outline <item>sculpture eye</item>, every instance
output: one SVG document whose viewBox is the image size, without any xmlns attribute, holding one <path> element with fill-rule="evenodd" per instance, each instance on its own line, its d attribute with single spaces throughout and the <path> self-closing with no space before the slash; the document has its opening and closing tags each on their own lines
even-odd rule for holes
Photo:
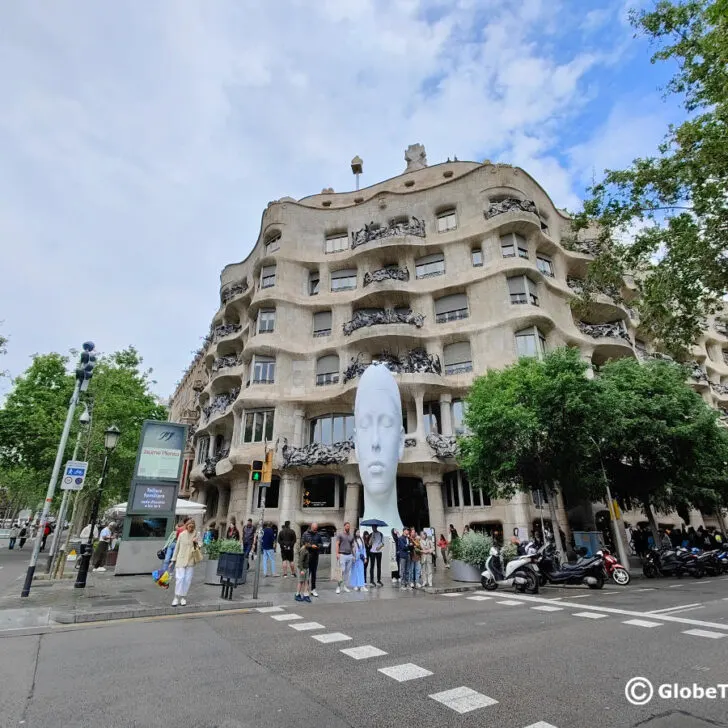
<svg viewBox="0 0 728 728">
<path fill-rule="evenodd" d="M 383 427 L 390 428 L 393 426 L 393 420 L 389 415 L 385 414 L 380 417 L 380 423 Z"/>
<path fill-rule="evenodd" d="M 366 429 L 371 426 L 371 415 L 366 414 L 368 415 L 364 415 L 356 425 L 357 428 L 362 429 Z"/>
</svg>

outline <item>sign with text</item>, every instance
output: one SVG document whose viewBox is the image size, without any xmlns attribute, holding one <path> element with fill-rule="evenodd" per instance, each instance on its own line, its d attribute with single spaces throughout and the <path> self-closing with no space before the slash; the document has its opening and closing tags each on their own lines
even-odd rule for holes
<svg viewBox="0 0 728 728">
<path fill-rule="evenodd" d="M 61 490 L 80 491 L 83 487 L 88 467 L 88 463 L 84 461 L 68 461 L 65 465 L 63 475 L 61 481 Z"/>
<path fill-rule="evenodd" d="M 178 423 L 151 421 L 145 421 L 140 442 L 135 477 L 153 480 L 171 480 L 178 481 L 182 464 L 182 460 L 186 437 L 186 426 Z"/>
<path fill-rule="evenodd" d="M 150 484 L 138 483 L 134 486 L 131 507 L 126 510 L 133 512 L 153 513 L 157 512 L 164 513 L 174 513 L 176 502 L 177 486 L 165 484 Z"/>
</svg>

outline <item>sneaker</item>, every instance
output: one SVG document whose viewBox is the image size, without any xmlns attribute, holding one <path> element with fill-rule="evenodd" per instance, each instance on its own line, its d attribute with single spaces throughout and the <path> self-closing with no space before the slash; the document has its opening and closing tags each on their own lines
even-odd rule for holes
<svg viewBox="0 0 728 728">
<path fill-rule="evenodd" d="M 185 599 L 184 597 L 180 599 L 180 605 L 182 606 L 186 606 L 187 603 L 186 598 Z"/>
<path fill-rule="evenodd" d="M 364 587 L 361 587 L 361 591 L 366 592 L 370 591 L 369 590 L 366 586 L 362 586 Z"/>
<path fill-rule="evenodd" d="M 302 601 L 309 603 L 313 602 L 310 596 L 304 596 L 302 599 Z"/>
<path fill-rule="evenodd" d="M 178 597 L 177 599 L 176 595 L 171 604 L 171 606 L 175 607 L 178 606 L 179 602 Z"/>
<path fill-rule="evenodd" d="M 353 590 L 354 591 L 356 592 L 360 590 L 360 588 L 358 587 L 354 587 Z"/>
<path fill-rule="evenodd" d="M 94 572 L 104 572 L 106 571 L 105 567 L 98 567 L 93 569 Z"/>
<path fill-rule="evenodd" d="M 376 588 L 376 586 L 375 582 L 371 581 L 373 582 L 370 582 L 369 586 L 373 588 Z"/>
<path fill-rule="evenodd" d="M 317 598 L 319 596 L 316 590 L 314 588 L 311 593 L 312 596 Z"/>
<path fill-rule="evenodd" d="M 397 581 L 397 579 L 396 578 L 392 578 L 391 581 L 393 585 L 396 585 Z"/>
<path fill-rule="evenodd" d="M 401 585 L 403 586 L 400 586 L 400 590 L 407 590 L 407 587 L 405 585 Z"/>
<path fill-rule="evenodd" d="M 294 598 L 295 600 L 295 601 L 299 602 L 303 601 L 303 598 L 301 594 L 296 594 Z"/>
<path fill-rule="evenodd" d="M 336 594 L 340 594 L 341 593 L 341 589 L 338 585 L 336 589 Z"/>
<path fill-rule="evenodd" d="M 380 581 L 378 582 L 377 582 L 376 586 L 379 587 L 383 587 L 383 583 Z"/>
<path fill-rule="evenodd" d="M 350 593 L 351 590 L 345 586 L 344 585 L 343 589 L 346 593 Z"/>
<path fill-rule="evenodd" d="M 288 574 L 283 574 L 283 578 L 288 578 Z"/>
</svg>

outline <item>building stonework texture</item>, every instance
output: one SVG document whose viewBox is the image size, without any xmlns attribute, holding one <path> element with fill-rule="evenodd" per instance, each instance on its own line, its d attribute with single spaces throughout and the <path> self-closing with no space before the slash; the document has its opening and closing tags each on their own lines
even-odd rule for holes
<svg viewBox="0 0 728 728">
<path fill-rule="evenodd" d="M 588 319 L 578 320 L 569 303 L 592 258 L 589 235 L 574 239 L 569 216 L 556 208 L 540 185 L 522 169 L 508 165 L 457 161 L 427 166 L 423 149 L 405 173 L 362 190 L 338 194 L 329 189 L 298 201 L 287 197 L 269 204 L 263 215 L 259 239 L 245 261 L 226 266 L 221 275 L 220 307 L 211 324 L 211 338 L 173 397 L 170 419 L 195 425 L 190 482 L 192 499 L 207 504 L 206 520 L 223 529 L 231 516 L 259 518 L 262 492 L 250 479 L 250 461 L 262 458 L 265 440 L 276 449 L 274 482 L 266 495 L 265 519 L 281 525 L 288 519 L 298 530 L 312 522 L 338 528 L 347 520 L 355 522 L 363 511 L 363 494 L 351 440 L 355 391 L 361 371 L 372 361 L 384 362 L 393 370 L 402 395 L 406 446 L 398 472 L 398 500 L 403 522 L 419 527 L 433 526 L 439 535 L 452 522 L 460 532 L 465 524 L 506 535 L 532 530 L 542 514 L 528 493 L 509 501 L 492 501 L 470 486 L 453 458 L 455 437 L 462 432 L 463 401 L 475 376 L 563 345 L 577 346 L 586 360 L 597 366 L 616 357 L 646 358 L 655 355 L 640 334 L 636 313 L 628 307 L 635 288 L 626 280 L 619 303 L 606 293 L 599 296 Z M 728 330 L 715 321 L 695 347 L 696 387 L 711 405 L 728 407 Z M 586 528 L 603 504 L 576 512 Z M 562 527 L 568 523 L 560 497 L 556 510 Z M 676 514 L 660 515 L 661 522 L 679 523 Z M 701 513 L 690 514 L 692 526 L 704 522 Z M 640 513 L 624 515 L 633 523 L 645 520 Z"/>
</svg>

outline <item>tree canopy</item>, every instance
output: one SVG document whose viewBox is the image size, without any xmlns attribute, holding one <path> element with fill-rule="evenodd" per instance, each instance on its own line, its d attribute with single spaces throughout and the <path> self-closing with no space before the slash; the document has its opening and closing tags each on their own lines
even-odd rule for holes
<svg viewBox="0 0 728 728">
<path fill-rule="evenodd" d="M 631 21 L 638 33 L 646 35 L 657 47 L 651 62 L 674 64 L 677 69 L 665 92 L 679 98 L 688 115 L 683 123 L 668 128 L 663 142 L 653 155 L 636 159 L 624 170 L 607 170 L 603 180 L 590 189 L 590 196 L 574 223 L 577 230 L 596 227 L 598 234 L 598 263 L 590 268 L 585 294 L 611 285 L 627 271 L 637 274 L 641 325 L 662 348 L 677 355 L 686 351 L 705 325 L 706 318 L 720 308 L 728 286 L 728 257 L 725 250 L 728 233 L 728 0 L 661 0 L 651 11 L 631 12 Z M 631 240 L 625 240 L 625 234 L 636 232 Z"/>
</svg>

